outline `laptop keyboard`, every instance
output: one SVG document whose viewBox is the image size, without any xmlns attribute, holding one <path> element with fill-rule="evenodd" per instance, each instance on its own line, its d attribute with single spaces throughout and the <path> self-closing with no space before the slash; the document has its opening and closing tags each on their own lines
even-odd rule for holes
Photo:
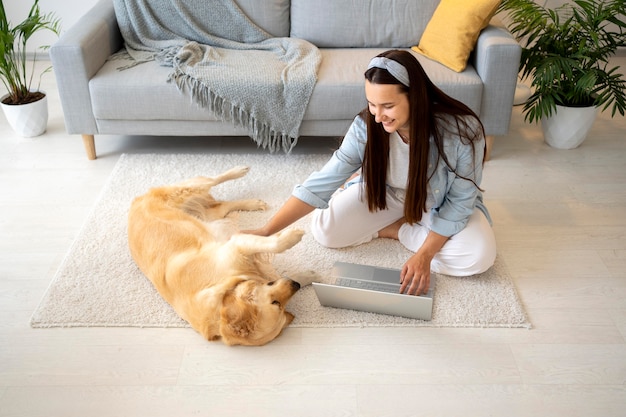
<svg viewBox="0 0 626 417">
<path fill-rule="evenodd" d="M 397 284 L 369 281 L 365 281 L 356 279 L 342 278 L 337 278 L 335 284 L 340 286 L 371 290 L 376 291 L 392 293 L 399 293 L 400 286 L 401 285 Z"/>
</svg>

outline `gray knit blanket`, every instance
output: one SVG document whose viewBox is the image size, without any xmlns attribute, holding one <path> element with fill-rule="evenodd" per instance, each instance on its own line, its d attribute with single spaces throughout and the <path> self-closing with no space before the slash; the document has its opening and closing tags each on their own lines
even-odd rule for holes
<svg viewBox="0 0 626 417">
<path fill-rule="evenodd" d="M 253 23 L 233 0 L 114 0 L 115 12 L 127 51 L 136 62 L 156 60 L 162 65 L 174 67 L 167 81 L 175 82 L 180 90 L 189 93 L 194 101 L 211 111 L 222 120 L 245 128 L 258 145 L 273 152 L 282 149 L 289 153 L 297 141 L 300 125 L 316 80 L 321 54 L 315 46 L 303 40 L 294 38 L 275 38 Z"/>
</svg>

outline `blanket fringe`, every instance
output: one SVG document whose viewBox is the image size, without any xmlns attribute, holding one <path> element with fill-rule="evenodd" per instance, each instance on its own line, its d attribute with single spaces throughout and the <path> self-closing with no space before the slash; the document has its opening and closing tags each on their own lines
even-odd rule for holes
<svg viewBox="0 0 626 417">
<path fill-rule="evenodd" d="M 266 124 L 261 122 L 244 109 L 215 94 L 209 87 L 198 80 L 176 69 L 168 78 L 168 82 L 174 82 L 181 92 L 189 91 L 193 102 L 210 111 L 223 121 L 230 122 L 236 126 L 245 128 L 258 147 L 269 150 L 270 153 L 275 153 L 282 149 L 286 154 L 290 154 L 297 143 L 298 139 L 287 134 L 273 130 Z"/>
</svg>

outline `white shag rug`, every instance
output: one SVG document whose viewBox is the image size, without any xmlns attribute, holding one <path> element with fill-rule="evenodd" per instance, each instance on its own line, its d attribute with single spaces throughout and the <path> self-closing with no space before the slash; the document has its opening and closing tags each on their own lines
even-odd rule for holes
<svg viewBox="0 0 626 417">
<path fill-rule="evenodd" d="M 212 176 L 238 165 L 251 166 L 250 173 L 245 177 L 214 187 L 212 193 L 217 199 L 261 198 L 271 206 L 266 212 L 243 212 L 238 214 L 241 229 L 258 227 L 275 212 L 290 194 L 294 185 L 303 181 L 309 173 L 322 167 L 329 155 L 208 154 L 204 155 L 122 155 L 86 223 L 73 244 L 31 320 L 32 327 L 121 327 L 184 327 L 188 326 L 160 296 L 134 264 L 127 247 L 127 213 L 132 200 L 152 187 L 174 183 L 196 176 Z M 300 327 L 428 326 L 437 327 L 531 327 L 503 261 L 499 257 L 495 265 L 484 274 L 462 278 L 437 275 L 432 320 L 427 321 L 323 307 L 319 303 L 311 286 L 305 287 L 292 298 L 287 309 L 297 316 L 291 326 Z M 274 264 L 279 272 L 289 275 L 302 270 L 318 271 L 320 282 L 330 282 L 329 273 L 335 260 L 399 268 L 411 254 L 395 240 L 379 239 L 358 247 L 336 250 L 320 247 L 308 232 L 297 246 L 274 258 Z M 309 216 L 295 224 L 309 232 Z"/>
</svg>

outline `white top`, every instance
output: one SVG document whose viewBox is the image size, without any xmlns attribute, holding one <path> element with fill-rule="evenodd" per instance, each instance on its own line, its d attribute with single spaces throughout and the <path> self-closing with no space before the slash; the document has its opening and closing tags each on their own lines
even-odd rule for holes
<svg viewBox="0 0 626 417">
<path fill-rule="evenodd" d="M 405 203 L 406 190 L 408 182 L 409 161 L 410 157 L 409 152 L 409 144 L 405 143 L 396 131 L 389 136 L 390 143 L 389 158 L 389 163 L 387 177 L 387 184 L 398 200 Z M 426 205 L 428 210 L 434 206 L 434 199 L 431 192 L 430 183 L 428 183 L 428 191 Z M 429 166 L 429 169 L 433 167 Z"/>
<path fill-rule="evenodd" d="M 409 155 L 409 144 L 405 143 L 396 131 L 389 136 L 390 145 L 389 156 L 389 162 L 387 176 L 387 184 L 394 189 L 406 190 L 408 179 Z"/>
</svg>

